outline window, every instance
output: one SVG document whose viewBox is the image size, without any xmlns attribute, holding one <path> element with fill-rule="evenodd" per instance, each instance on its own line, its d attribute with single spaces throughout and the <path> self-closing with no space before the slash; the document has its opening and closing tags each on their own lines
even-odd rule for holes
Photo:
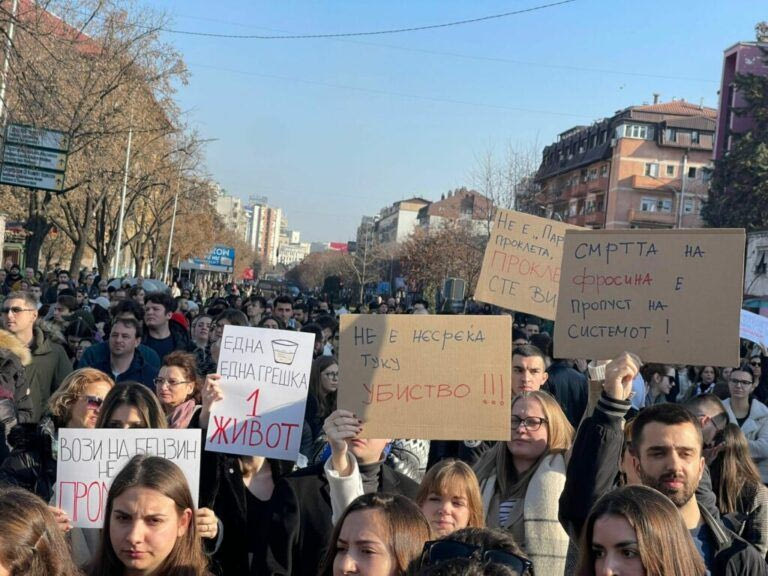
<svg viewBox="0 0 768 576">
<path fill-rule="evenodd" d="M 586 169 L 582 169 L 580 172 L 581 182 L 587 182 L 588 177 L 588 173 Z"/>
<path fill-rule="evenodd" d="M 669 142 L 676 142 L 677 138 L 677 130 L 673 128 L 667 128 L 666 131 L 666 140 Z"/>
<path fill-rule="evenodd" d="M 630 138 L 644 139 L 648 139 L 648 125 L 632 125 L 627 125 L 626 136 Z"/>
<path fill-rule="evenodd" d="M 572 200 L 569 205 L 569 217 L 573 217 L 577 215 L 578 209 L 578 200 Z"/>
<path fill-rule="evenodd" d="M 600 171 L 600 176 L 602 177 L 606 177 L 608 174 L 608 166 L 609 165 L 605 164 L 601 166 Z"/>
<path fill-rule="evenodd" d="M 694 129 L 691 133 L 691 142 L 694 144 L 699 144 L 700 142 L 700 132 Z"/>
<path fill-rule="evenodd" d="M 685 214 L 690 214 L 694 213 L 695 207 L 695 200 L 692 198 L 685 198 L 684 201 L 683 205 L 683 209 Z"/>
<path fill-rule="evenodd" d="M 666 212 L 668 213 L 672 211 L 672 199 L 662 199 L 657 201 L 657 212 Z"/>
<path fill-rule="evenodd" d="M 598 175 L 598 173 L 597 168 L 593 168 L 589 169 L 588 179 L 591 181 L 597 179 Z"/>
<path fill-rule="evenodd" d="M 644 212 L 652 212 L 656 211 L 656 199 L 652 198 L 648 198 L 644 197 L 641 202 L 640 210 Z"/>
<path fill-rule="evenodd" d="M 675 174 L 675 166 L 671 164 L 667 164 L 669 165 L 666 165 L 666 176 L 669 177 L 673 177 Z"/>
<path fill-rule="evenodd" d="M 599 136 L 599 140 L 598 144 L 600 145 L 606 142 L 607 138 L 607 130 L 602 130 L 604 131 L 601 131 Z"/>
<path fill-rule="evenodd" d="M 654 178 L 658 177 L 659 173 L 659 163 L 645 163 L 645 167 L 644 174 L 645 176 L 649 176 Z"/>
<path fill-rule="evenodd" d="M 694 179 L 695 177 L 696 179 L 697 169 L 696 167 L 695 167 L 689 167 L 688 172 L 688 178 Z"/>
</svg>

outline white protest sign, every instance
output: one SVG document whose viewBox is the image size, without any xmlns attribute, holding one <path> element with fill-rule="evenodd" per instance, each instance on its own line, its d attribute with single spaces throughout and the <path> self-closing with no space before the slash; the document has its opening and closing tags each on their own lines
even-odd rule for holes
<svg viewBox="0 0 768 576">
<path fill-rule="evenodd" d="M 741 310 L 740 317 L 740 337 L 747 340 L 768 346 L 768 317 L 756 314 L 745 310 Z"/>
<path fill-rule="evenodd" d="M 190 429 L 79 429 L 63 428 L 59 430 L 55 506 L 66 511 L 75 527 L 92 528 L 102 528 L 108 492 L 113 480 L 131 458 L 139 453 L 163 457 L 178 465 L 186 476 L 194 501 L 198 500 L 202 440 L 200 430 Z"/>
<path fill-rule="evenodd" d="M 221 377 L 221 386 L 224 398 L 212 406 L 207 433 L 206 450 L 243 455 L 256 455 L 287 460 L 297 460 L 299 451 L 313 355 L 315 335 L 309 333 L 234 326 L 225 326 L 223 334 L 217 372 Z"/>
</svg>

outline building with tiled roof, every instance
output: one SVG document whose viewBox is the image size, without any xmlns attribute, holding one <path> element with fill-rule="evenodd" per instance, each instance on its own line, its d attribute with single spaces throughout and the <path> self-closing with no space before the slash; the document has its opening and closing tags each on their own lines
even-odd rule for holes
<svg viewBox="0 0 768 576">
<path fill-rule="evenodd" d="M 439 200 L 423 207 L 419 211 L 417 218 L 419 227 L 427 230 L 440 228 L 457 223 L 465 223 L 479 234 L 488 233 L 489 223 L 492 219 L 492 213 L 493 207 L 490 199 L 476 191 L 462 188 L 450 192 Z"/>
<path fill-rule="evenodd" d="M 536 177 L 539 190 L 536 200 L 547 215 L 572 224 L 594 228 L 653 228 L 698 227 L 702 225 L 699 213 L 707 192 L 717 113 L 714 109 L 681 100 L 661 102 L 656 95 L 654 103 L 628 107 L 589 126 L 578 126 L 561 133 L 555 143 L 545 147 Z"/>
</svg>

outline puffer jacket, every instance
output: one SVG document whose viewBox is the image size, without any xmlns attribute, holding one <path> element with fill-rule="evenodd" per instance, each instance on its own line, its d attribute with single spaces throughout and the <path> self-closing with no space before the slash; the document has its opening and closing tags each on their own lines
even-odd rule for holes
<svg viewBox="0 0 768 576">
<path fill-rule="evenodd" d="M 10 454 L 11 447 L 8 441 L 8 436 L 12 428 L 18 423 L 24 423 L 32 421 L 33 413 L 32 401 L 26 383 L 25 366 L 29 364 L 31 357 L 28 349 L 10 332 L 0 330 L 0 463 Z"/>
<path fill-rule="evenodd" d="M 47 502 L 51 499 L 55 485 L 57 464 L 53 450 L 56 433 L 55 425 L 51 417 L 47 415 L 41 419 L 40 424 L 19 424 L 12 429 L 9 436 L 9 441 L 12 447 L 11 453 L 0 465 L 0 485 L 7 484 L 18 486 L 36 494 Z"/>
</svg>

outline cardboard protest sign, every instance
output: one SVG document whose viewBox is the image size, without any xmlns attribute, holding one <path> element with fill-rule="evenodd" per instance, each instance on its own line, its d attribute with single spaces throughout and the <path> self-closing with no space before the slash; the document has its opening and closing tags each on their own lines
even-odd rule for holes
<svg viewBox="0 0 768 576">
<path fill-rule="evenodd" d="M 768 317 L 756 314 L 745 310 L 741 310 L 740 321 L 740 337 L 763 345 L 768 346 Z"/>
<path fill-rule="evenodd" d="M 524 312 L 548 319 L 555 319 L 564 237 L 566 229 L 579 229 L 568 224 L 515 211 L 499 209 L 496 214 L 490 240 L 487 245 L 475 295 L 475 299 L 512 310 Z"/>
<path fill-rule="evenodd" d="M 314 347 L 315 334 L 278 330 L 233 326 L 225 326 L 223 334 L 217 372 L 222 377 L 221 384 L 224 399 L 213 404 L 207 432 L 206 450 L 244 455 L 255 455 L 288 460 L 297 460 L 299 450 Z"/>
<path fill-rule="evenodd" d="M 352 411 L 364 422 L 362 438 L 397 438 L 504 440 L 510 437 L 511 363 L 511 318 L 507 316 L 344 315 L 341 319 L 339 407 Z"/>
<path fill-rule="evenodd" d="M 741 308 L 745 235 L 742 229 L 720 229 L 566 231 L 554 340 L 554 353 L 559 358 L 609 359 L 624 351 L 635 352 L 645 362 L 722 366 L 737 365 L 739 360 L 739 312 Z"/>
<path fill-rule="evenodd" d="M 61 428 L 59 432 L 57 463 L 57 478 L 55 492 L 55 506 L 64 509 L 75 527 L 92 528 L 102 528 L 108 492 L 113 480 L 131 458 L 139 453 L 164 457 L 179 466 L 187 479 L 193 498 L 197 502 L 199 490 L 200 462 L 202 450 L 202 436 L 200 430 L 188 429 L 83 429 Z"/>
</svg>

